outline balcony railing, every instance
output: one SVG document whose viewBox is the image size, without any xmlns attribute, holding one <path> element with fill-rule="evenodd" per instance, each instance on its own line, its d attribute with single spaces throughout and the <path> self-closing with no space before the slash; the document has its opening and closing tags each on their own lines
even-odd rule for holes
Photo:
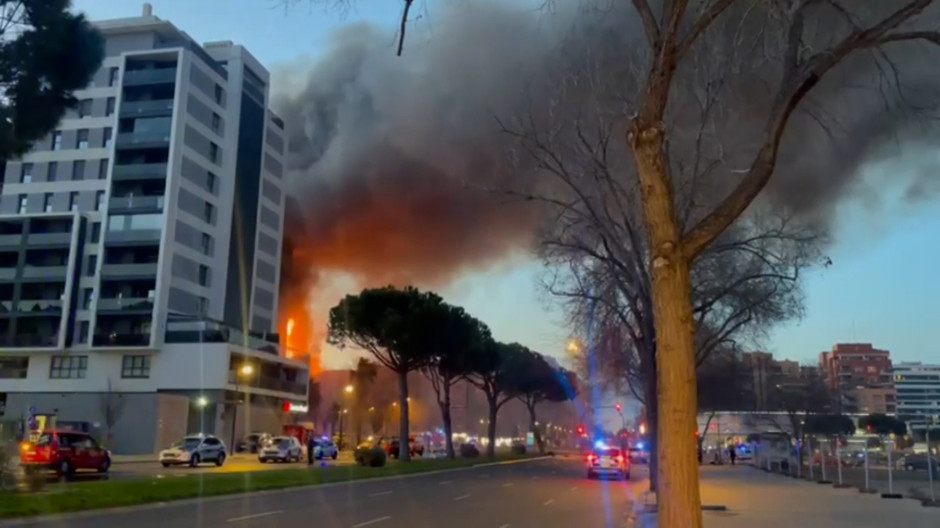
<svg viewBox="0 0 940 528">
<path fill-rule="evenodd" d="M 139 164 L 115 165 L 112 172 L 112 178 L 116 181 L 125 181 L 142 180 L 166 177 L 168 165 L 165 163 L 143 163 Z"/>
<path fill-rule="evenodd" d="M 166 116 L 172 115 L 174 102 L 171 98 L 164 100 L 136 101 L 123 102 L 120 109 L 120 115 L 123 117 L 143 117 Z"/>
<path fill-rule="evenodd" d="M 267 340 L 263 332 L 245 332 L 214 320 L 194 315 L 174 313 L 168 316 L 164 340 L 169 343 L 229 343 L 258 351 L 265 352 L 289 358 L 299 358 L 303 356 L 303 352 L 283 346 L 278 343 L 276 334 L 267 334 Z"/>
<path fill-rule="evenodd" d="M 102 265 L 101 273 L 102 277 L 107 278 L 142 277 L 155 277 L 157 273 L 158 263 L 128 263 L 124 264 L 118 263 L 112 264 L 106 263 Z"/>
<path fill-rule="evenodd" d="M 163 211 L 165 196 L 158 196 L 130 195 L 132 196 L 111 197 L 109 201 L 109 211 L 123 210 L 134 211 L 146 210 Z"/>
<path fill-rule="evenodd" d="M 134 230 L 122 230 L 108 231 L 105 238 L 106 243 L 111 243 L 156 242 L 160 242 L 161 233 L 161 229 L 138 229 Z"/>
<path fill-rule="evenodd" d="M 175 82 L 177 71 L 175 68 L 160 68 L 158 69 L 152 69 L 130 70 L 125 71 L 122 80 L 123 86 L 134 86 L 171 83 Z"/>
<path fill-rule="evenodd" d="M 98 300 L 97 305 L 98 311 L 152 311 L 154 299 L 145 297 L 138 298 L 130 297 L 122 297 L 120 298 L 102 298 Z"/>
<path fill-rule="evenodd" d="M 63 303 L 60 299 L 37 299 L 35 300 L 22 300 L 15 304 L 15 311 L 21 314 L 54 315 L 61 315 Z M 13 301 L 4 301 L 11 303 Z"/>
<path fill-rule="evenodd" d="M 101 347 L 136 346 L 149 346 L 150 342 L 150 334 L 138 333 L 111 333 L 107 334 L 97 334 L 93 336 L 93 346 Z"/>
<path fill-rule="evenodd" d="M 0 268 L 0 280 L 14 280 L 16 276 L 16 268 L 9 267 L 11 268 Z"/>
<path fill-rule="evenodd" d="M 307 395 L 308 385 L 304 383 L 287 381 L 282 379 L 269 376 L 256 376 L 248 379 L 237 378 L 237 384 L 240 388 L 244 388 L 248 387 L 252 388 L 283 392 L 299 395 Z M 235 386 L 237 375 L 233 372 L 229 372 L 228 377 L 228 383 Z"/>
<path fill-rule="evenodd" d="M 0 347 L 54 347 L 58 345 L 58 333 L 43 334 L 25 333 L 24 334 L 8 335 L 0 336 Z"/>
<path fill-rule="evenodd" d="M 158 131 L 132 132 L 118 133 L 116 143 L 117 147 L 127 147 L 150 148 L 168 146 L 170 141 L 170 130 L 163 131 Z"/>
<path fill-rule="evenodd" d="M 0 246 L 12 246 L 19 247 L 22 243 L 23 235 L 20 233 L 15 234 L 10 234 L 0 235 Z"/>
<path fill-rule="evenodd" d="M 60 265 L 62 266 L 25 266 L 22 271 L 22 278 L 28 278 L 53 279 L 65 280 L 68 270 L 68 266 Z"/>
<path fill-rule="evenodd" d="M 27 236 L 26 241 L 26 245 L 69 245 L 71 241 L 72 235 L 70 232 L 58 232 L 56 233 L 32 233 Z"/>
</svg>

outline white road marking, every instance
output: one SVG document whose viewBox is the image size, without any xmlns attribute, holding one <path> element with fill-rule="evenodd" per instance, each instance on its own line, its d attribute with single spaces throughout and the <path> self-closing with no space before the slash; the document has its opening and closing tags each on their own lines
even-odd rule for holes
<svg viewBox="0 0 940 528">
<path fill-rule="evenodd" d="M 548 506 L 555 502 L 555 499 L 550 499 L 543 503 L 543 506 Z"/>
<path fill-rule="evenodd" d="M 229 519 L 225 522 L 236 522 L 251 519 L 269 516 L 278 514 L 283 513 L 283 510 L 275 510 L 273 511 L 265 512 L 256 514 L 248 515 Z"/>
<path fill-rule="evenodd" d="M 499 527 L 500 528 L 508 528 L 511 526 L 508 524 L 504 524 Z"/>
<path fill-rule="evenodd" d="M 574 486 L 570 488 L 570 491 L 575 491 L 578 487 L 579 486 Z"/>
<path fill-rule="evenodd" d="M 392 518 L 389 516 L 384 516 L 379 518 L 378 518 L 367 521 L 353 525 L 352 528 L 359 528 L 374 524 L 380 522 L 386 521 Z"/>
<path fill-rule="evenodd" d="M 454 498 L 454 501 L 458 501 L 466 499 L 470 497 L 472 495 L 468 494 L 466 494 Z"/>
<path fill-rule="evenodd" d="M 503 487 L 510 487 L 514 485 L 514 483 L 510 482 L 506 482 L 508 483 L 503 484 Z"/>
<path fill-rule="evenodd" d="M 454 482 L 451 480 L 447 480 L 443 481 L 441 481 L 440 480 L 439 485 L 446 485 L 451 484 Z"/>
<path fill-rule="evenodd" d="M 530 478 L 533 480 L 537 480 L 541 477 L 537 476 L 534 476 Z"/>
<path fill-rule="evenodd" d="M 382 492 L 377 492 L 370 494 L 370 497 L 374 497 L 391 494 L 394 493 L 391 491 L 380 491 Z"/>
</svg>

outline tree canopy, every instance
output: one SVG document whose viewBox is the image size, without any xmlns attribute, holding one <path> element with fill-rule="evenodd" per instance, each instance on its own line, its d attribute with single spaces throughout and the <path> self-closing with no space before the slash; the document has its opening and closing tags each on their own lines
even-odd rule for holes
<svg viewBox="0 0 940 528">
<path fill-rule="evenodd" d="M 70 11 L 71 2 L 67 0 L 2 0 L 0 4 L 0 75 L 0 83 L 3 87 L 3 97 L 0 103 L 0 161 L 4 162 L 30 150 L 33 142 L 42 138 L 58 124 L 67 109 L 74 107 L 78 103 L 72 92 L 87 86 L 101 65 L 104 53 L 103 38 L 86 20 L 84 16 Z"/>
<path fill-rule="evenodd" d="M 824 436 L 828 438 L 849 436 L 853 435 L 856 429 L 855 424 L 851 418 L 842 414 L 813 414 L 806 417 L 805 422 L 805 434 Z"/>
<path fill-rule="evenodd" d="M 905 422 L 895 417 L 886 415 L 881 413 L 873 413 L 860 418 L 858 424 L 860 428 L 877 435 L 884 436 L 894 435 L 899 436 L 907 433 L 907 426 Z"/>
</svg>

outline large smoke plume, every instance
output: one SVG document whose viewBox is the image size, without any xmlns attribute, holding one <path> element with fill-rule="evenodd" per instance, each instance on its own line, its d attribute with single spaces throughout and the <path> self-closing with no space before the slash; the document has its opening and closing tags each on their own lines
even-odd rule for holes
<svg viewBox="0 0 940 528">
<path fill-rule="evenodd" d="M 599 84 L 634 92 L 595 101 L 613 115 L 628 113 L 641 69 L 626 67 L 642 60 L 643 36 L 630 5 L 601 11 L 584 8 L 585 2 L 575 2 L 550 15 L 496 3 L 464 2 L 457 5 L 435 5 L 427 22 L 410 25 L 404 57 L 395 57 L 393 33 L 358 23 L 336 32 L 323 56 L 309 69 L 289 71 L 275 106 L 288 125 L 290 203 L 286 229 L 290 243 L 282 285 L 282 317 L 301 312 L 319 276 L 341 273 L 358 285 L 413 283 L 433 287 L 444 285 L 458 274 L 528 250 L 543 213 L 533 202 L 521 203 L 489 189 L 526 188 L 537 184 L 519 176 L 531 168 L 505 162 L 516 147 L 512 137 L 499 131 L 498 120 L 520 115 L 565 116 L 565 106 L 583 106 L 592 90 L 574 81 L 560 90 L 559 78 L 584 69 L 583 65 L 612 65 Z M 848 195 L 861 164 L 893 156 L 890 139 L 909 138 L 912 114 L 896 113 L 898 96 L 883 89 L 860 89 L 883 81 L 885 74 L 870 58 L 858 58 L 818 88 L 807 107 L 826 110 L 796 118 L 785 140 L 779 171 L 767 196 L 781 205 L 827 221 L 833 204 Z M 925 54 L 905 52 L 887 55 L 898 69 L 912 74 L 906 95 L 915 106 L 935 108 L 924 86 L 935 86 L 936 72 Z M 759 137 L 768 101 L 748 102 L 720 125 L 734 136 Z M 743 72 L 732 93 L 765 74 L 759 66 Z M 832 12 L 816 13 L 829 30 L 839 25 Z M 746 96 L 758 98 L 772 91 L 753 83 Z M 869 0 L 863 3 L 870 12 L 890 2 Z M 320 319 L 310 340 L 319 341 L 325 322 Z M 819 125 L 821 115 L 837 129 Z M 725 161 L 733 170 L 738 160 L 732 157 Z M 920 179 L 910 189 L 928 188 Z M 774 27 L 771 15 L 761 19 Z M 925 152 L 915 144 L 917 156 Z"/>
</svg>

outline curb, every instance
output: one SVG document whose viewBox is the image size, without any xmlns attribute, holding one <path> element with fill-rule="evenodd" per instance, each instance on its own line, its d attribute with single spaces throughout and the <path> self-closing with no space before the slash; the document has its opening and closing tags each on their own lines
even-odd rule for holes
<svg viewBox="0 0 940 528">
<path fill-rule="evenodd" d="M 246 497 L 260 497 L 352 485 L 365 482 L 378 482 L 400 480 L 438 474 L 451 473 L 495 466 L 538 461 L 552 457 L 546 456 L 496 462 L 487 462 L 464 467 L 452 468 L 398 475 L 357 479 L 343 481 L 265 490 L 241 492 L 205 497 L 195 497 L 169 501 L 145 503 L 129 506 L 83 510 L 61 513 L 11 518 L 0 520 L 0 528 L 23 526 L 44 523 L 58 523 L 67 524 L 69 520 L 96 516 L 129 512 L 157 510 L 170 506 L 183 506 L 200 503 L 204 504 L 244 499 Z"/>
</svg>

